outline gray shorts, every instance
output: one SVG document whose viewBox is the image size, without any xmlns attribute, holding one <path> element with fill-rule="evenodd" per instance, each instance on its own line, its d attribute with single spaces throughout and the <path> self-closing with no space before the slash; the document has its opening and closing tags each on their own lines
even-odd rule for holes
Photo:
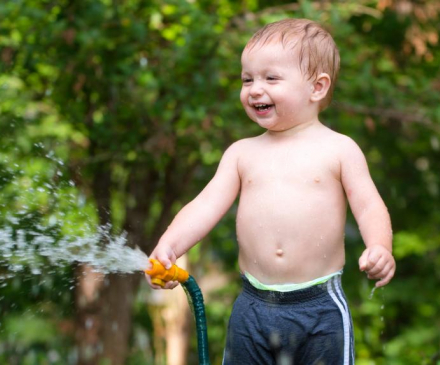
<svg viewBox="0 0 440 365">
<path fill-rule="evenodd" d="M 351 316 L 341 284 L 341 276 L 338 275 L 321 284 L 305 289 L 288 292 L 270 291 L 255 289 L 243 275 L 243 290 L 235 302 L 229 323 L 223 365 L 354 365 L 354 340 Z"/>
</svg>

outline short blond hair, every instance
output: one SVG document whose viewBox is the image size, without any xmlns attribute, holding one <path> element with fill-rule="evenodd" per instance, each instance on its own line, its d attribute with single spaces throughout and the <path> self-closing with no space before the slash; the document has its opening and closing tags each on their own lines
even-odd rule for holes
<svg viewBox="0 0 440 365">
<path fill-rule="evenodd" d="M 245 50 L 250 50 L 256 46 L 262 46 L 270 42 L 280 42 L 286 48 L 298 50 L 299 64 L 302 72 L 313 80 L 321 73 L 327 73 L 332 81 L 328 92 L 325 98 L 321 101 L 320 110 L 324 110 L 329 105 L 331 101 L 339 70 L 340 66 L 340 58 L 338 49 L 330 33 L 324 29 L 321 25 L 313 21 L 306 19 L 285 19 L 272 23 L 268 24 L 256 32 L 247 43 Z"/>
</svg>

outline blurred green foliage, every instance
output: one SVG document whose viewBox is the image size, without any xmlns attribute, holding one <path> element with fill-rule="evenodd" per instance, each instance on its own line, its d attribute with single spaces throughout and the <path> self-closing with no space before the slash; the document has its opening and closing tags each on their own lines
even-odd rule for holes
<svg viewBox="0 0 440 365">
<path fill-rule="evenodd" d="M 83 235 L 94 230 L 98 221 L 96 201 L 90 191 L 92 177 L 103 172 L 111 175 L 112 223 L 121 229 L 128 207 L 136 205 L 126 188 L 130 174 L 137 170 L 155 176 L 155 184 L 145 187 L 145 199 L 151 200 L 146 230 L 152 232 L 167 203 L 175 212 L 202 188 L 212 175 L 224 149 L 235 140 L 262 132 L 247 119 L 239 103 L 241 50 L 251 34 L 263 24 L 290 16 L 312 18 L 328 27 L 340 49 L 342 66 L 332 105 L 321 117 L 324 124 L 355 139 L 365 152 L 374 179 L 391 213 L 395 235 L 396 276 L 390 285 L 370 297 L 373 284 L 358 272 L 357 261 L 363 246 L 352 216 L 347 223 L 347 262 L 343 279 L 354 319 L 357 364 L 399 365 L 440 364 L 440 197 L 440 46 L 440 7 L 436 1 L 271 1 L 103 0 L 62 1 L 39 0 L 19 0 L 0 3 L 0 225 L 10 225 L 9 217 L 19 217 L 24 224 L 59 225 L 61 234 Z M 47 272 L 35 277 L 25 275 L 0 281 L 0 364 L 66 364 L 75 361 L 69 324 L 74 320 L 71 268 L 63 272 Z M 210 270 L 212 262 L 220 263 L 226 272 L 237 272 L 233 208 L 201 246 L 196 246 L 189 255 L 196 277 Z M 207 308 L 212 363 L 220 364 L 228 313 L 240 287 L 237 274 L 235 283 L 211 295 Z M 147 363 L 154 352 L 150 338 L 153 324 L 141 300 L 135 307 L 129 364 Z M 195 358 L 195 338 L 188 362 Z"/>
</svg>

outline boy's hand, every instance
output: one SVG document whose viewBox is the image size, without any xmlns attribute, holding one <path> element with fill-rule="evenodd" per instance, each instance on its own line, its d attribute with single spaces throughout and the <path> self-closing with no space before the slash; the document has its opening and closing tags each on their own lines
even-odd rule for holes
<svg viewBox="0 0 440 365">
<path fill-rule="evenodd" d="M 396 266 L 394 258 L 389 250 L 384 247 L 380 245 L 376 245 L 370 247 L 365 250 L 359 259 L 359 266 L 360 270 L 366 272 L 369 279 L 375 279 L 379 280 L 375 286 L 380 287 L 384 286 L 389 283 L 394 275 Z"/>
<path fill-rule="evenodd" d="M 163 244 L 159 244 L 154 250 L 150 256 L 150 257 L 158 260 L 166 269 L 170 269 L 177 259 L 176 255 L 174 251 L 170 246 Z M 159 286 L 152 283 L 149 275 L 145 274 L 147 282 L 151 288 L 156 289 L 173 289 L 180 284 L 178 281 L 170 281 L 166 283 L 164 287 Z"/>
</svg>

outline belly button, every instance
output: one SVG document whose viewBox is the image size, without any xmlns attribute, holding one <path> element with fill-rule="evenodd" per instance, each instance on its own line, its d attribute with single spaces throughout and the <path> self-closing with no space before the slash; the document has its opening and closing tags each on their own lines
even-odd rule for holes
<svg viewBox="0 0 440 365">
<path fill-rule="evenodd" d="M 317 183 L 321 182 L 320 181 L 320 178 L 319 177 L 315 177 L 314 181 Z"/>
<path fill-rule="evenodd" d="M 281 257 L 283 254 L 283 250 L 281 249 L 277 249 L 276 254 L 276 255 Z"/>
</svg>

